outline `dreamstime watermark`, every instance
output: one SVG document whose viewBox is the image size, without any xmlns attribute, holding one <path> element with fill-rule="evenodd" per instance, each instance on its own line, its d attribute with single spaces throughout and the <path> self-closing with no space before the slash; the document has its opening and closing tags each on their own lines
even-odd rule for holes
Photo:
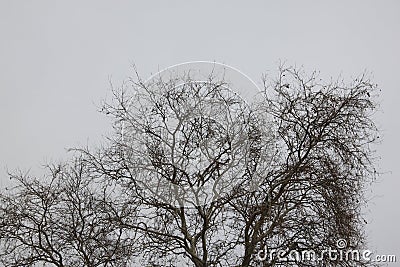
<svg viewBox="0 0 400 267">
<path fill-rule="evenodd" d="M 392 263 L 396 262 L 396 255 L 382 254 L 378 254 L 374 255 L 373 251 L 366 249 L 362 250 L 349 248 L 346 239 L 338 239 L 335 248 L 329 247 L 319 251 L 311 249 L 304 250 L 296 249 L 267 249 L 265 248 L 257 252 L 257 259 L 260 261 L 273 262 L 319 262 L 327 260 L 332 261 L 346 261 L 371 262 Z"/>
<path fill-rule="evenodd" d="M 135 146 L 147 145 L 148 154 L 135 159 L 143 171 L 137 181 L 143 191 L 147 194 L 173 206 L 197 207 L 209 203 L 230 193 L 235 186 L 243 186 L 249 191 L 255 190 L 263 177 L 254 171 L 251 181 L 246 180 L 243 170 L 251 169 L 257 159 L 259 168 L 273 163 L 273 153 L 268 150 L 265 144 L 272 135 L 269 128 L 265 126 L 267 119 L 265 114 L 261 120 L 253 108 L 253 104 L 260 95 L 261 91 L 253 80 L 237 69 L 222 63 L 202 61 L 195 61 L 171 66 L 158 72 L 135 88 L 127 107 L 130 116 L 136 119 L 135 124 L 122 122 L 121 127 L 122 143 L 127 144 L 123 151 L 127 156 L 141 153 L 132 153 Z M 256 136 L 266 136 L 256 144 Z M 262 157 L 253 156 L 257 149 Z M 140 129 L 136 125 L 145 125 L 146 130 Z"/>
</svg>

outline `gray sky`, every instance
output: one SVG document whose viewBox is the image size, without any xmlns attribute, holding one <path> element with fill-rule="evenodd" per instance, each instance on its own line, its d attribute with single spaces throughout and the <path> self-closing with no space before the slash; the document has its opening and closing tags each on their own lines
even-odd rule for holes
<svg viewBox="0 0 400 267">
<path fill-rule="evenodd" d="M 106 1 L 102 0 L 84 1 L 0 0 L 0 185 L 4 187 L 8 183 L 5 169 L 31 169 L 32 173 L 41 173 L 40 164 L 68 157 L 64 148 L 97 143 L 110 128 L 109 123 L 97 110 L 96 106 L 103 98 L 110 96 L 109 77 L 117 85 L 133 73 L 131 66 L 134 62 L 144 78 L 158 70 L 171 65 L 192 60 L 208 60 L 220 62 L 236 67 L 259 83 L 262 73 L 275 70 L 281 59 L 289 64 L 303 65 L 308 70 L 319 69 L 324 77 L 342 75 L 346 78 L 357 75 L 366 70 L 373 72 L 374 81 L 382 88 L 381 111 L 376 115 L 383 134 L 383 144 L 377 149 L 381 158 L 379 166 L 385 173 L 371 191 L 372 201 L 366 212 L 368 222 L 367 229 L 371 242 L 370 249 L 376 249 L 378 254 L 396 254 L 400 262 L 400 231 L 398 227 L 400 195 L 398 191 L 400 170 L 398 155 L 400 139 L 396 135 L 400 128 L 396 115 L 400 113 L 398 72 L 400 59 L 400 1 L 394 1 L 231 1 Z"/>
</svg>

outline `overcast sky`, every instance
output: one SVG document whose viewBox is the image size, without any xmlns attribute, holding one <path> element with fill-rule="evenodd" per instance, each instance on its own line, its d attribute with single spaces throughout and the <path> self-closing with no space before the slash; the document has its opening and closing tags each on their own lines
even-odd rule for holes
<svg viewBox="0 0 400 267">
<path fill-rule="evenodd" d="M 370 248 L 381 254 L 396 254 L 400 262 L 400 231 L 398 226 L 400 217 L 400 165 L 398 160 L 400 99 L 399 85 L 400 39 L 400 1 L 394 1 L 256 1 L 110 1 L 84 1 L 0 0 L 0 184 L 3 188 L 9 182 L 5 170 L 19 168 L 39 174 L 43 163 L 69 157 L 64 148 L 97 143 L 110 128 L 109 121 L 96 111 L 101 100 L 110 96 L 109 78 L 117 85 L 133 73 L 131 67 L 134 62 L 144 78 L 160 69 L 179 63 L 195 60 L 207 60 L 225 63 L 241 70 L 257 82 L 261 82 L 261 75 L 276 69 L 280 61 L 285 61 L 289 64 L 303 65 L 308 70 L 319 70 L 325 78 L 341 75 L 348 79 L 367 70 L 373 73 L 373 78 L 382 90 L 380 101 L 381 107 L 377 119 L 383 135 L 383 143 L 377 149 L 380 157 L 379 168 L 385 173 L 371 189 L 371 205 L 364 211 L 368 222 L 367 231 L 370 237 Z"/>
</svg>

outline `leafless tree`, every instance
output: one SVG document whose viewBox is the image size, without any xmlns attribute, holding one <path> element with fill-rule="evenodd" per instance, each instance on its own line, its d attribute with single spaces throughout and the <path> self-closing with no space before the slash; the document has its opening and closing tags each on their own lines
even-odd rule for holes
<svg viewBox="0 0 400 267">
<path fill-rule="evenodd" d="M 139 266 L 371 266 L 371 262 L 355 258 L 345 260 L 326 256 L 320 260 L 299 258 L 291 253 L 312 251 L 319 255 L 327 248 L 336 249 L 338 240 L 346 241 L 346 249 L 362 249 L 365 245 L 361 209 L 365 203 L 364 189 L 376 176 L 372 146 L 377 140 L 377 130 L 372 119 L 376 104 L 373 100 L 377 88 L 364 75 L 347 84 L 341 81 L 322 83 L 315 72 L 308 76 L 298 69 L 280 67 L 278 79 L 269 83 L 265 78 L 264 89 L 253 103 L 248 103 L 231 90 L 226 80 L 216 80 L 212 73 L 207 80 L 199 81 L 192 79 L 190 72 L 180 76 L 161 77 L 145 82 L 140 79 L 131 80 L 118 89 L 114 89 L 114 100 L 104 104 L 102 111 L 114 118 L 115 134 L 109 137 L 106 144 L 97 150 L 77 149 L 80 164 L 84 164 L 84 173 L 75 176 L 76 164 L 61 176 L 52 170 L 51 184 L 44 185 L 18 178 L 21 184 L 12 196 L 2 196 L 3 219 L 0 233 L 6 259 L 18 266 L 17 262 L 44 261 L 60 266 L 74 266 L 73 258 L 85 266 L 121 266 L 130 260 Z M 80 207 L 90 214 L 89 218 L 78 216 Z M 84 231 L 83 225 L 90 228 L 92 217 L 95 221 L 93 230 Z M 24 200 L 31 194 L 37 203 Z M 55 236 L 49 241 L 43 241 L 44 236 Z M 26 224 L 31 230 L 23 230 L 20 226 Z M 71 233 L 79 233 L 68 239 L 64 237 Z M 79 180 L 79 189 L 72 190 Z M 69 214 L 64 219 L 60 214 Z"/>
<path fill-rule="evenodd" d="M 49 266 L 126 266 L 132 254 L 134 236 L 130 235 L 119 225 L 116 219 L 134 215 L 133 205 L 129 205 L 128 201 L 118 201 L 113 192 L 117 186 L 103 183 L 99 188 L 94 182 L 93 177 L 82 158 L 78 157 L 71 164 L 47 166 L 49 175 L 42 179 L 32 178 L 23 173 L 13 174 L 11 178 L 16 180 L 17 184 L 13 189 L 0 195 L 0 258 L 4 266 L 35 266 L 40 263 Z"/>
<path fill-rule="evenodd" d="M 363 226 L 366 222 L 361 213 L 362 205 L 366 203 L 364 196 L 365 189 L 376 176 L 372 144 L 379 138 L 377 129 L 372 119 L 376 104 L 371 98 L 377 88 L 364 75 L 354 80 L 351 84 L 347 85 L 340 81 L 322 84 L 315 72 L 308 77 L 300 71 L 293 68 L 281 68 L 278 80 L 269 85 L 265 79 L 265 100 L 258 108 L 272 115 L 274 124 L 270 125 L 277 136 L 277 154 L 274 168 L 267 172 L 258 190 L 250 193 L 243 191 L 243 197 L 237 198 L 230 202 L 237 216 L 235 220 L 243 229 L 243 240 L 244 254 L 240 266 L 248 266 L 253 264 L 256 252 L 263 249 L 267 256 L 274 250 L 288 251 L 295 250 L 299 252 L 312 250 L 320 256 L 326 248 L 337 249 L 337 242 L 342 239 L 346 241 L 346 250 L 365 248 Z M 264 266 L 351 266 L 360 266 L 372 264 L 361 260 L 344 260 L 326 256 L 323 261 L 298 261 L 294 259 L 282 262 L 276 257 L 264 262 Z"/>
</svg>

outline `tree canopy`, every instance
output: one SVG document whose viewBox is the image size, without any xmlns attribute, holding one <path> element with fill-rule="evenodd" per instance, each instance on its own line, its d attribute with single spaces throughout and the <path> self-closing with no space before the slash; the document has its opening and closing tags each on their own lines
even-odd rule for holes
<svg viewBox="0 0 400 267">
<path fill-rule="evenodd" d="M 370 266 L 374 264 L 358 257 L 345 260 L 330 257 L 302 259 L 291 257 L 291 251 L 312 251 L 319 255 L 328 248 L 337 249 L 337 240 L 345 240 L 346 249 L 360 250 L 365 247 L 364 224 L 361 209 L 366 202 L 364 195 L 365 188 L 376 178 L 373 145 L 377 141 L 378 132 L 373 119 L 377 87 L 364 74 L 348 83 L 341 80 L 323 82 L 316 73 L 307 74 L 301 69 L 281 66 L 276 80 L 264 79 L 264 90 L 250 103 L 243 100 L 239 94 L 231 90 L 228 83 L 210 74 L 207 80 L 196 81 L 189 72 L 181 76 L 155 79 L 151 83 L 145 82 L 138 77 L 113 90 L 113 100 L 103 104 L 102 112 L 113 118 L 114 133 L 107 137 L 104 145 L 96 149 L 75 148 L 70 162 L 48 166 L 48 175 L 43 178 L 35 178 L 23 173 L 9 174 L 16 182 L 15 188 L 0 193 L 0 261 L 7 266 L 33 266 L 39 262 L 52 266 L 350 266 Z"/>
</svg>

